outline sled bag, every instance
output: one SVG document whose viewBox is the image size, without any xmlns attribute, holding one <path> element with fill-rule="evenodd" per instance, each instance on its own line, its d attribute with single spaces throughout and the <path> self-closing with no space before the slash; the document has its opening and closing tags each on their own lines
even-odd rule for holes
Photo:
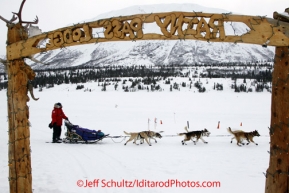
<svg viewBox="0 0 289 193">
<path fill-rule="evenodd" d="M 92 140 L 96 140 L 102 138 L 104 135 L 104 133 L 102 132 L 88 129 L 84 128 L 76 127 L 74 128 L 77 134 L 81 136 L 84 141 Z"/>
</svg>

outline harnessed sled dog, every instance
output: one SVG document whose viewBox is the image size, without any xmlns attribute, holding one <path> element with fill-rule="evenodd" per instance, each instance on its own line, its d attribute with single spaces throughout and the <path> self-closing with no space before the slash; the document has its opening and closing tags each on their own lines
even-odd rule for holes
<svg viewBox="0 0 289 193">
<path fill-rule="evenodd" d="M 157 142 L 158 141 L 154 138 L 158 138 L 161 139 L 162 137 L 162 135 L 160 133 L 164 132 L 162 131 L 158 132 L 150 131 L 143 131 L 141 132 L 145 132 L 147 135 L 149 139 L 149 143 L 152 138 L 155 142 L 156 144 Z M 140 140 L 140 144 L 143 144 L 144 142 L 144 138 L 141 138 Z"/>
<path fill-rule="evenodd" d="M 183 128 L 188 132 L 186 133 L 180 133 L 177 135 L 182 136 L 184 135 L 185 136 L 184 140 L 180 141 L 182 142 L 182 145 L 188 145 L 184 142 L 191 140 L 193 141 L 196 146 L 196 142 L 200 139 L 206 144 L 209 142 L 207 142 L 201 137 L 205 136 L 209 137 L 210 133 L 206 128 L 204 130 L 192 131 L 188 131 L 187 127 Z M 196 141 L 194 141 L 193 138 L 196 138 Z"/>
<path fill-rule="evenodd" d="M 143 144 L 144 143 L 144 139 L 148 144 L 150 146 L 151 146 L 150 139 L 154 139 L 155 141 L 155 143 L 157 143 L 157 139 L 156 141 L 155 136 L 156 138 L 160 138 L 161 139 L 162 137 L 160 133 L 163 131 L 159 132 L 149 131 L 135 132 L 131 132 L 129 133 L 125 131 L 123 132 L 127 135 L 130 135 L 130 137 L 126 142 L 124 145 L 125 145 L 129 142 L 133 140 L 134 140 L 133 143 L 137 145 L 140 145 L 135 142 L 138 140 L 140 140 L 140 144 Z"/>
<path fill-rule="evenodd" d="M 260 135 L 257 130 L 250 132 L 245 132 L 241 130 L 238 130 L 232 131 L 230 127 L 228 128 L 228 132 L 232 134 L 233 135 L 235 136 L 231 139 L 231 144 L 234 138 L 235 140 L 236 138 L 237 144 L 238 146 L 242 146 L 240 144 L 244 145 L 245 144 L 241 142 L 245 139 L 248 141 L 247 145 L 251 142 L 257 145 L 259 145 L 253 141 L 253 139 L 256 135 L 257 136 L 259 137 Z"/>
</svg>

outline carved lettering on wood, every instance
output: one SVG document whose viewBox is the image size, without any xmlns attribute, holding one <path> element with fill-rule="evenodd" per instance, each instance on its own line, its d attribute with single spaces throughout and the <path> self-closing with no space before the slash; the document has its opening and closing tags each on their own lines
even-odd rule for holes
<svg viewBox="0 0 289 193">
<path fill-rule="evenodd" d="M 269 46 L 289 46 L 289 24 L 284 22 L 257 16 L 249 16 L 221 14 L 186 12 L 171 12 L 167 13 L 156 13 L 117 17 L 99 20 L 67 27 L 29 38 L 24 41 L 20 41 L 16 43 L 12 43 L 7 46 L 8 60 L 12 60 L 42 52 L 70 46 L 74 46 L 82 44 L 97 43 L 111 41 L 157 40 L 168 40 L 166 39 L 176 40 L 180 39 L 187 40 L 197 40 L 215 42 L 248 43 Z M 245 24 L 249 29 L 246 33 L 239 35 L 226 33 L 224 25 L 227 22 L 231 23 L 236 22 Z M 144 24 L 152 24 L 159 28 L 159 32 L 144 33 Z M 38 45 L 38 42 L 49 42 L 44 45 Z"/>
</svg>

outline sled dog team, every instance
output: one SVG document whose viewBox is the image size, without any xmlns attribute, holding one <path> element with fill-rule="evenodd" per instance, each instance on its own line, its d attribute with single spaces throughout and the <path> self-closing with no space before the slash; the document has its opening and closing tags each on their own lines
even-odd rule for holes
<svg viewBox="0 0 289 193">
<path fill-rule="evenodd" d="M 59 102 L 54 104 L 54 108 L 52 111 L 52 120 L 49 124 L 49 126 L 52 130 L 53 127 L 53 143 L 60 143 L 60 140 L 62 120 L 64 119 L 68 122 L 68 118 L 64 113 L 62 109 L 62 104 Z M 134 132 L 128 133 L 124 131 L 125 134 L 130 136 L 130 138 L 126 141 L 125 146 L 128 142 L 133 141 L 133 143 L 139 145 L 135 142 L 140 139 L 140 144 L 144 143 L 144 139 L 148 144 L 150 146 L 151 146 L 150 139 L 154 139 L 156 144 L 157 142 L 158 141 L 154 138 L 162 138 L 161 132 L 147 131 L 138 132 Z M 241 130 L 238 130 L 232 131 L 230 127 L 229 126 L 228 131 L 228 132 L 232 134 L 234 136 L 231 140 L 231 144 L 234 138 L 237 142 L 237 146 L 241 146 L 240 144 L 244 145 L 243 140 L 247 140 L 247 145 L 251 142 L 257 144 L 255 145 L 259 145 L 252 140 L 256 136 L 260 136 L 260 135 L 257 130 L 250 132 L 245 132 Z M 192 131 L 188 131 L 187 127 L 185 127 L 186 133 L 181 133 L 177 134 L 180 136 L 184 136 L 184 140 L 181 141 L 183 145 L 187 145 L 186 142 L 192 140 L 196 146 L 197 141 L 200 139 L 206 144 L 208 143 L 201 137 L 205 136 L 209 137 L 210 133 L 206 128 L 204 130 Z M 192 139 L 196 138 L 196 140 L 195 141 Z"/>
<path fill-rule="evenodd" d="M 130 136 L 130 138 L 126 141 L 125 146 L 128 142 L 133 141 L 134 144 L 139 145 L 136 143 L 138 139 L 139 141 L 140 139 L 140 144 L 143 144 L 145 139 L 149 146 L 151 146 L 150 139 L 154 139 L 156 144 L 157 142 L 158 141 L 154 138 L 162 138 L 161 132 L 148 131 L 136 132 L 131 132 L 129 133 L 124 131 L 125 134 Z M 247 140 L 247 145 L 251 142 L 257 145 L 259 145 L 253 141 L 253 137 L 257 136 L 259 137 L 260 135 L 257 130 L 255 130 L 251 132 L 246 132 L 241 130 L 237 130 L 231 131 L 233 130 L 229 127 L 227 131 L 235 137 L 232 137 L 231 142 L 232 144 L 233 139 L 236 139 L 237 143 L 238 146 L 245 145 L 242 140 Z M 186 133 L 181 133 L 177 134 L 180 136 L 184 136 L 184 140 L 181 141 L 183 145 L 187 145 L 186 142 L 191 140 L 196 144 L 200 138 L 205 144 L 209 143 L 203 139 L 203 135 L 209 137 L 210 133 L 207 129 L 195 131 L 188 131 L 187 127 L 185 127 Z M 195 141 L 192 139 L 196 139 Z"/>
</svg>

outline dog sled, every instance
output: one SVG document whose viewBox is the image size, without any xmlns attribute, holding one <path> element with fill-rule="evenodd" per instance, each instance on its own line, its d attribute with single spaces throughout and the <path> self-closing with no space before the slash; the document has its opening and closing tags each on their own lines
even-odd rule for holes
<svg viewBox="0 0 289 193">
<path fill-rule="evenodd" d="M 64 121 L 66 129 L 67 127 L 67 132 L 65 133 L 65 137 L 63 140 L 64 143 L 80 143 L 87 144 L 96 143 L 99 141 L 100 141 L 108 136 L 109 136 L 109 134 L 105 134 L 99 130 L 98 131 L 80 127 L 79 125 L 74 125 L 70 122 L 68 121 Z"/>
</svg>

